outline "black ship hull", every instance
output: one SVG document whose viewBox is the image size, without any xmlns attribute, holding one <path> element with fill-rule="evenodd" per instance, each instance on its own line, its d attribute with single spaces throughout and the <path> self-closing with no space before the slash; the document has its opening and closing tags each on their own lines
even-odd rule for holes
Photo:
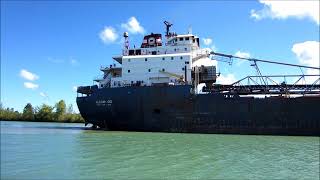
<svg viewBox="0 0 320 180">
<path fill-rule="evenodd" d="M 202 133 L 248 134 L 279 135 L 305 135 L 320 136 L 320 96 L 315 96 L 292 98 L 279 97 L 257 98 L 249 97 L 229 96 L 222 94 L 192 94 L 190 85 L 181 85 L 183 86 L 143 87 L 100 88 L 95 88 L 87 97 L 77 97 L 77 104 L 80 112 L 86 122 L 109 130 L 138 131 L 165 132 Z"/>
</svg>

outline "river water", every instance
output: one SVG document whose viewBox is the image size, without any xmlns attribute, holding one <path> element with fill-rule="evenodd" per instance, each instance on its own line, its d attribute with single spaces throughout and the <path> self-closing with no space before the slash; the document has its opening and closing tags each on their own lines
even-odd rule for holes
<svg viewBox="0 0 320 180">
<path fill-rule="evenodd" d="M 161 133 L 126 132 L 95 131 L 86 129 L 83 124 L 49 123 L 21 122 L 7 122 L 1 121 L 1 179 L 107 179 L 227 179 L 319 179 L 319 137 L 271 136 L 195 134 Z"/>
</svg>

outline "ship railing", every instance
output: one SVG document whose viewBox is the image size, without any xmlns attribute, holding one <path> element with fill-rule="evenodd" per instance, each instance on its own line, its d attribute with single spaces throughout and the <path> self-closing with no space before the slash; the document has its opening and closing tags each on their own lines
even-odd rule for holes
<svg viewBox="0 0 320 180">
<path fill-rule="evenodd" d="M 107 66 L 102 66 L 101 64 L 100 69 L 102 71 L 107 71 L 111 68 Z"/>
<path fill-rule="evenodd" d="M 103 71 L 108 71 L 113 68 L 121 68 L 121 65 L 119 65 L 113 64 L 108 66 L 102 65 L 100 65 L 100 70 Z"/>
</svg>

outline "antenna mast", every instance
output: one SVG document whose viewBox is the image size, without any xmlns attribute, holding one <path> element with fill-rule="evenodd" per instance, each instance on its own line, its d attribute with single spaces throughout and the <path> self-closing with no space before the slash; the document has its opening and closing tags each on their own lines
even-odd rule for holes
<svg viewBox="0 0 320 180">
<path fill-rule="evenodd" d="M 167 21 L 164 21 L 164 23 L 166 26 L 166 37 L 167 37 L 171 36 L 170 29 L 170 28 L 173 24 Z"/>
<path fill-rule="evenodd" d="M 124 38 L 124 44 L 123 51 L 123 55 L 128 55 L 129 53 L 128 54 L 129 48 L 129 43 L 128 32 L 124 32 L 123 36 Z"/>
</svg>

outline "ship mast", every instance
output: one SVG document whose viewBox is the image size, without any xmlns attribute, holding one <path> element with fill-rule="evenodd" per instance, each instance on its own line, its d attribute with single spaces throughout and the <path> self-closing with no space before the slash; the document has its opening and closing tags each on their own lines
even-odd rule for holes
<svg viewBox="0 0 320 180">
<path fill-rule="evenodd" d="M 128 32 L 124 32 L 123 36 L 124 38 L 124 44 L 123 51 L 123 55 L 128 55 L 129 53 L 128 54 L 129 48 L 129 43 Z"/>
</svg>

